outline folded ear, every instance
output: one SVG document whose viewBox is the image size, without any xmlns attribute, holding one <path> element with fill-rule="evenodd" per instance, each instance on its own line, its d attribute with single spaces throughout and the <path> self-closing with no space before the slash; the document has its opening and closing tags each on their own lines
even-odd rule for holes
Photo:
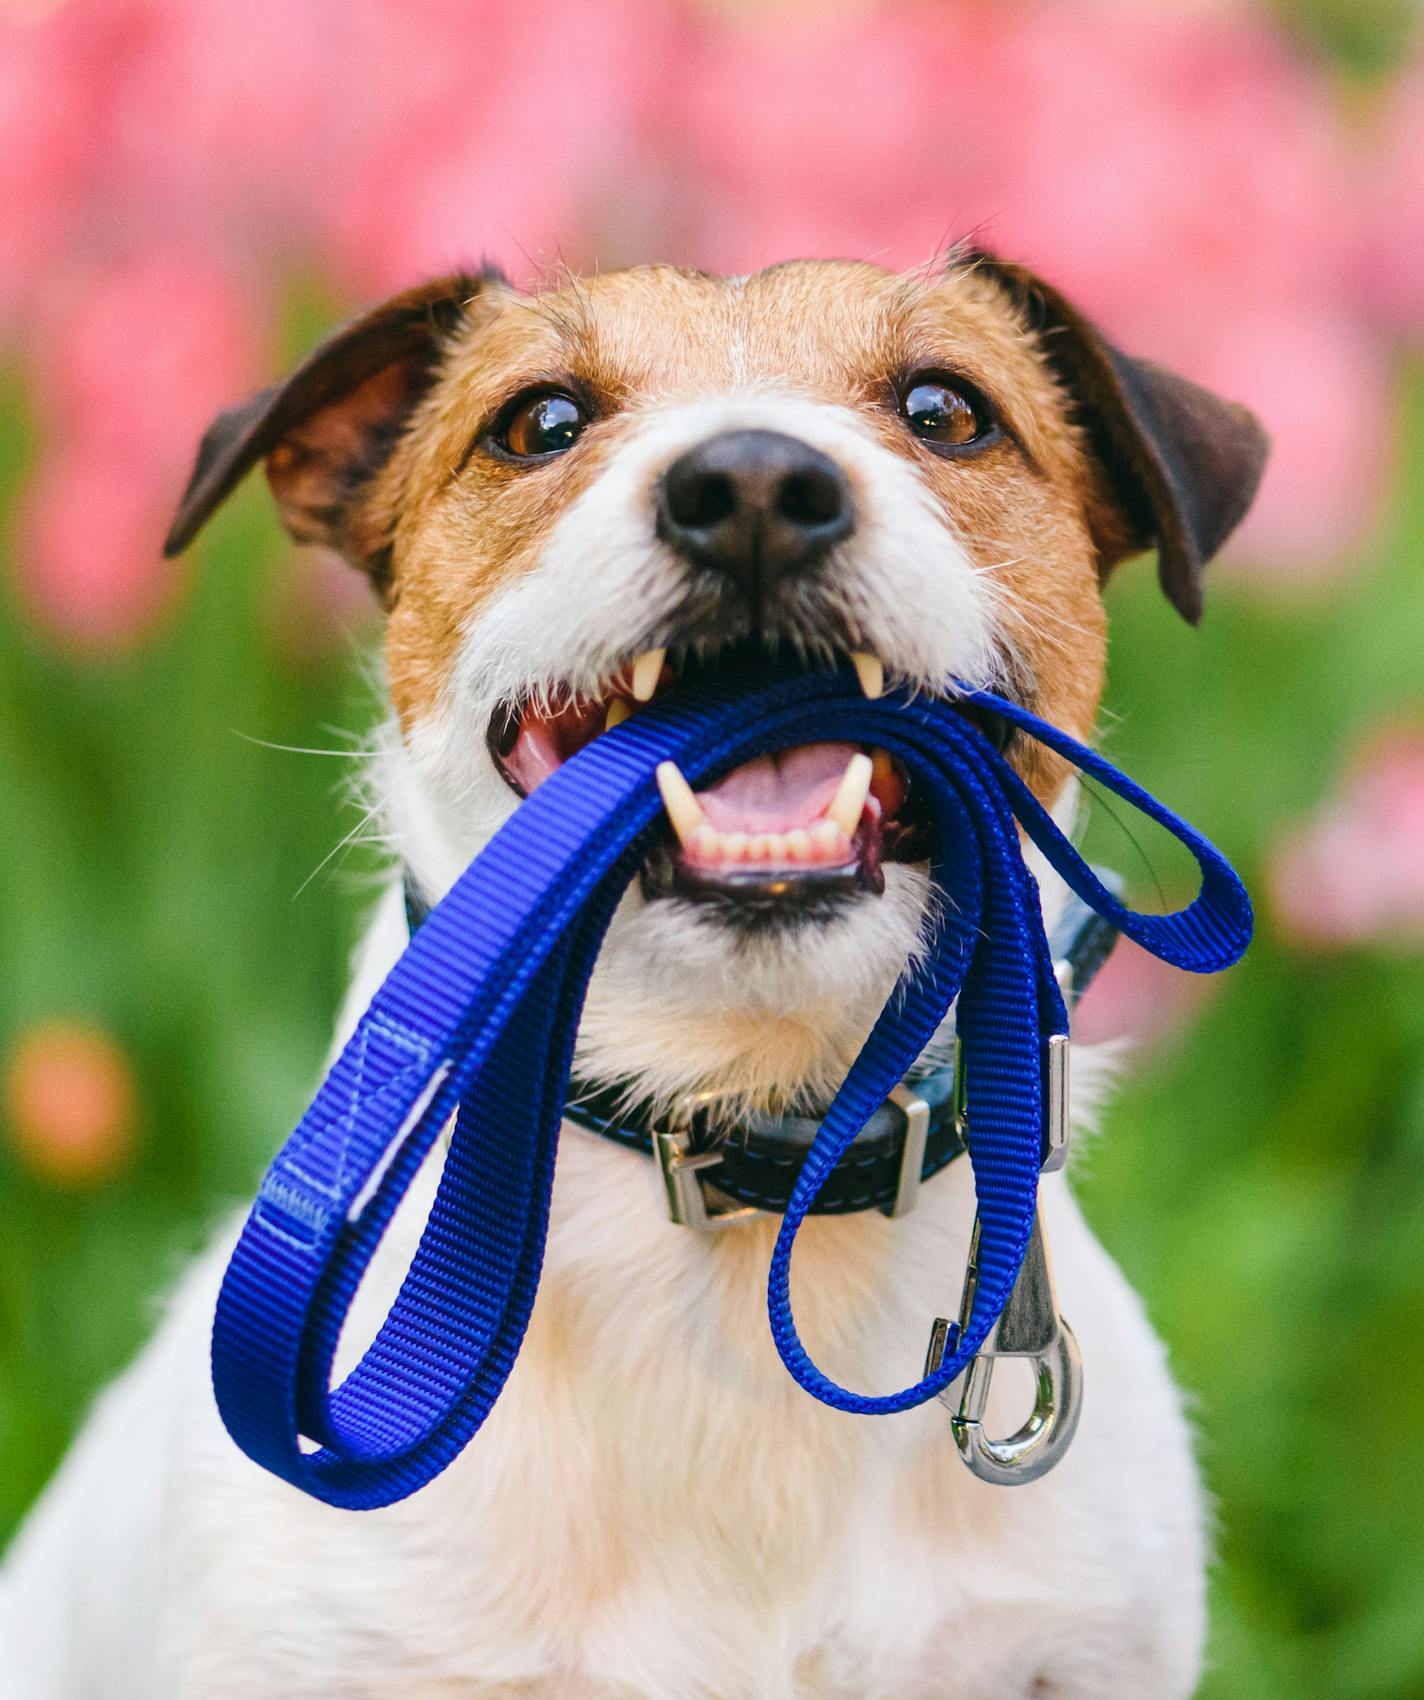
<svg viewBox="0 0 1424 1700">
<path fill-rule="evenodd" d="M 1169 601 L 1192 624 L 1202 614 L 1204 568 L 1244 516 L 1257 491 L 1270 445 L 1264 431 L 1251 412 L 1157 365 L 1121 353 L 1056 290 L 1027 269 L 975 250 L 959 257 L 993 279 L 1015 303 L 1027 327 L 1038 335 L 1045 359 L 1075 403 L 1077 417 L 1103 475 L 1105 501 L 1090 512 L 1104 577 L 1122 558 L 1155 546 L 1160 583 Z"/>
<path fill-rule="evenodd" d="M 388 541 L 361 522 L 359 494 L 388 458 L 410 413 L 433 380 L 444 341 L 463 324 L 468 306 L 487 286 L 505 281 L 496 271 L 457 274 L 426 283 L 397 296 L 328 338 L 287 380 L 220 414 L 203 437 L 191 477 L 164 547 L 166 556 L 180 553 L 248 471 L 263 458 L 283 524 L 295 540 L 332 546 L 383 588 L 389 572 Z"/>
</svg>

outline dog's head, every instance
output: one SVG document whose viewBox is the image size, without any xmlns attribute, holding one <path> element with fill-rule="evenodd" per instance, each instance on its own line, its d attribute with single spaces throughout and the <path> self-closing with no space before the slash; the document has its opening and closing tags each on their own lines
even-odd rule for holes
<svg viewBox="0 0 1424 1700">
<path fill-rule="evenodd" d="M 550 769 L 692 665 L 710 665 L 731 644 L 768 644 L 789 660 L 852 656 L 869 691 L 883 678 L 938 692 L 956 680 L 996 686 L 1080 737 L 1092 730 L 1106 653 L 1100 585 L 1123 557 L 1154 546 L 1164 593 L 1188 621 L 1201 614 L 1203 566 L 1248 508 L 1265 458 L 1264 435 L 1246 411 L 1112 347 L 1056 292 L 1024 269 L 966 251 L 935 271 L 900 277 L 860 263 L 792 263 L 733 280 L 663 268 L 635 269 L 525 295 L 494 273 L 446 278 L 401 295 L 332 338 L 288 380 L 219 418 L 206 437 L 168 547 L 177 551 L 259 459 L 292 536 L 332 546 L 372 579 L 387 610 L 386 669 L 400 737 L 383 782 L 394 797 L 392 828 L 425 885 L 440 890 Z M 823 743 L 751 762 L 697 796 L 666 774 L 671 830 L 621 910 L 604 952 L 581 1039 L 587 1071 L 639 1075 L 653 1091 L 676 1091 L 709 1078 L 760 1093 L 819 1092 L 854 1047 L 917 941 L 930 897 L 913 788 L 882 753 Z M 1009 752 L 1050 807 L 1064 785 L 1063 769 L 1028 743 Z"/>
</svg>

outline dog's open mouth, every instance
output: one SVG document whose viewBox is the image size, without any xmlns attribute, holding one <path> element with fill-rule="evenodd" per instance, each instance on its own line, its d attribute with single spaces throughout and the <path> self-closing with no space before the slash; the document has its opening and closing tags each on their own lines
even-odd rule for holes
<svg viewBox="0 0 1424 1700">
<path fill-rule="evenodd" d="M 911 781 L 900 763 L 884 750 L 831 741 L 794 746 L 754 758 L 696 791 L 671 762 L 657 772 L 669 828 L 644 865 L 644 891 L 764 907 L 883 889 L 886 862 L 921 860 L 929 848 L 925 824 L 916 808 Z M 497 715 L 490 728 L 490 749 L 506 782 L 521 796 L 531 792 L 569 757 L 669 687 L 678 676 L 663 649 L 648 650 L 616 674 L 600 697 L 522 704 Z M 866 694 L 877 697 L 883 688 L 884 670 L 875 657 L 855 653 L 851 658 Z"/>
</svg>

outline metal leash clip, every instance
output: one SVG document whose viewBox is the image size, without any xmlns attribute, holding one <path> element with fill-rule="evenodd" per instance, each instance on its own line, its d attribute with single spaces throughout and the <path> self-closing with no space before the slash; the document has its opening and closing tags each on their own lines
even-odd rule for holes
<svg viewBox="0 0 1424 1700">
<path fill-rule="evenodd" d="M 961 1375 L 938 1396 L 949 1409 L 952 1436 L 963 1461 L 979 1479 L 998 1485 L 1021 1485 L 1042 1477 L 1060 1461 L 1072 1440 L 1082 1413 L 1082 1358 L 1073 1332 L 1060 1314 L 1040 1204 L 1035 1213 L 1027 1250 L 1010 1296 L 980 1350 Z M 995 1359 L 1010 1356 L 1030 1358 L 1035 1370 L 1035 1403 L 1030 1415 L 1016 1433 L 1002 1440 L 989 1437 L 983 1427 Z M 1045 1173 L 1062 1167 L 1068 1150 L 1067 1073 L 1069 1042 L 1065 1035 L 1049 1039 L 1045 1075 L 1045 1123 L 1041 1169 Z M 976 1215 L 960 1309 L 960 1331 L 968 1325 L 978 1287 L 980 1224 Z M 944 1359 L 950 1324 L 936 1317 L 926 1358 L 926 1374 L 932 1373 Z"/>
</svg>

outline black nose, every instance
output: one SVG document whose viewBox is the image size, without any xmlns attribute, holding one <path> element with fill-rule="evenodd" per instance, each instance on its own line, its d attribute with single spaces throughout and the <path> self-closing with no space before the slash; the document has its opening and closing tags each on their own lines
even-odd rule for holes
<svg viewBox="0 0 1424 1700">
<path fill-rule="evenodd" d="M 808 570 L 853 528 L 851 492 L 844 474 L 829 457 L 788 435 L 762 430 L 740 430 L 717 435 L 683 454 L 665 473 L 658 494 L 658 535 L 697 566 L 729 575 L 754 603 L 759 603 L 782 579 Z"/>
</svg>

